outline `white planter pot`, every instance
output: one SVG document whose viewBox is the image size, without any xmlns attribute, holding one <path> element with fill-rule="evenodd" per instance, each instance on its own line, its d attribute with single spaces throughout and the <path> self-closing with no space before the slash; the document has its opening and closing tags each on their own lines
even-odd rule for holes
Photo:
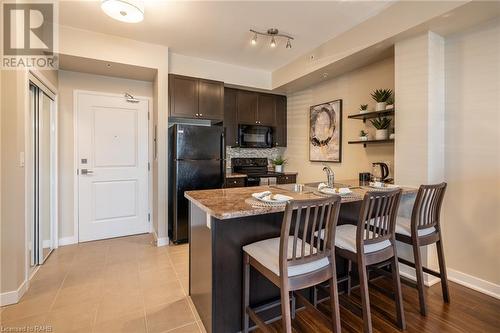
<svg viewBox="0 0 500 333">
<path fill-rule="evenodd" d="M 364 114 L 364 113 L 368 113 L 370 111 L 366 110 L 360 110 L 359 113 Z"/>
<path fill-rule="evenodd" d="M 378 140 L 386 140 L 388 137 L 388 129 L 379 129 L 381 130 L 376 130 L 375 135 L 375 139 Z"/>
<path fill-rule="evenodd" d="M 359 139 L 361 141 L 368 141 L 368 136 L 360 136 Z"/>
<path fill-rule="evenodd" d="M 278 172 L 283 172 L 284 166 L 282 165 L 275 165 L 275 171 Z"/>
<path fill-rule="evenodd" d="M 391 133 L 389 136 L 389 139 L 395 139 L 395 133 Z"/>
<path fill-rule="evenodd" d="M 387 103 L 385 102 L 380 102 L 376 103 L 375 111 L 382 111 L 386 109 L 386 107 Z"/>
<path fill-rule="evenodd" d="M 390 105 L 386 105 L 386 110 L 390 110 L 394 108 L 394 105 L 392 104 L 388 104 Z"/>
</svg>

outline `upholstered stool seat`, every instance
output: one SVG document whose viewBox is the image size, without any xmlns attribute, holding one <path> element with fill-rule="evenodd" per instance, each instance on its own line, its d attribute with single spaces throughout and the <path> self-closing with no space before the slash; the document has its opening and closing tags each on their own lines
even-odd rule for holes
<svg viewBox="0 0 500 333">
<path fill-rule="evenodd" d="M 335 242 L 335 246 L 355 253 L 357 252 L 356 247 L 356 234 L 357 226 L 355 225 L 348 224 L 344 225 L 338 226 L 337 225 Z M 378 243 L 364 245 L 364 253 L 370 253 L 382 250 L 392 245 L 389 240 L 385 240 Z M 323 229 L 320 235 L 321 239 L 325 238 L 324 237 L 324 231 Z"/>
<path fill-rule="evenodd" d="M 279 268 L 280 237 L 277 237 L 256 242 L 243 247 L 243 251 L 253 258 L 265 267 L 278 276 L 280 275 Z M 322 268 L 330 264 L 328 257 L 323 257 L 323 258 L 307 263 L 288 267 L 288 276 L 295 276 L 309 273 Z M 289 236 L 288 245 L 288 259 L 291 259 L 293 255 L 293 236 Z M 298 237 L 296 247 L 296 252 L 297 256 L 302 256 L 302 240 Z M 311 253 L 311 246 L 306 242 L 304 249 L 304 255 L 307 256 Z M 316 253 L 316 249 L 314 247 L 312 253 Z"/>
<path fill-rule="evenodd" d="M 409 218 L 398 216 L 396 222 L 396 228 L 395 230 L 396 234 L 400 234 L 408 236 L 411 236 L 411 219 Z M 431 234 L 437 231 L 435 227 L 428 227 L 430 228 L 420 229 L 418 231 L 418 235 L 419 237 Z"/>
</svg>

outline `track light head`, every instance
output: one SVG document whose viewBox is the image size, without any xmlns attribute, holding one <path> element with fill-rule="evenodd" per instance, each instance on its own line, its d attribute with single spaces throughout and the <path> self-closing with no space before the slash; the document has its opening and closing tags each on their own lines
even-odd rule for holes
<svg viewBox="0 0 500 333">
<path fill-rule="evenodd" d="M 274 36 L 271 38 L 270 47 L 275 48 L 276 46 L 276 42 Z"/>
<path fill-rule="evenodd" d="M 253 45 L 256 45 L 257 43 L 257 34 L 255 33 L 251 41 L 252 46 Z"/>
<path fill-rule="evenodd" d="M 292 48 L 291 42 L 290 39 L 288 39 L 286 45 L 287 50 L 288 48 Z"/>
</svg>

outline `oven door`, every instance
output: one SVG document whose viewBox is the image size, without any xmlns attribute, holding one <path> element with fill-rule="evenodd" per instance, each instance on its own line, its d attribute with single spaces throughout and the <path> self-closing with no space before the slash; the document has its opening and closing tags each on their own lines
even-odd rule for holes
<svg viewBox="0 0 500 333">
<path fill-rule="evenodd" d="M 245 148 L 271 148 L 273 140 L 272 139 L 272 127 L 265 126 L 243 125 L 239 124 L 239 137 L 240 147 Z"/>
</svg>

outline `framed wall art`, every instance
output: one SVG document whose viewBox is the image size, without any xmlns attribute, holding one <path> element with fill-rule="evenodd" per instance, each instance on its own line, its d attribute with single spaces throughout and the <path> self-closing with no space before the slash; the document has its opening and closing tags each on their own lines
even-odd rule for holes
<svg viewBox="0 0 500 333">
<path fill-rule="evenodd" d="M 309 147 L 309 157 L 310 161 L 327 162 L 335 162 L 340 163 L 342 155 L 342 100 L 340 99 L 310 107 L 310 124 Z"/>
</svg>

